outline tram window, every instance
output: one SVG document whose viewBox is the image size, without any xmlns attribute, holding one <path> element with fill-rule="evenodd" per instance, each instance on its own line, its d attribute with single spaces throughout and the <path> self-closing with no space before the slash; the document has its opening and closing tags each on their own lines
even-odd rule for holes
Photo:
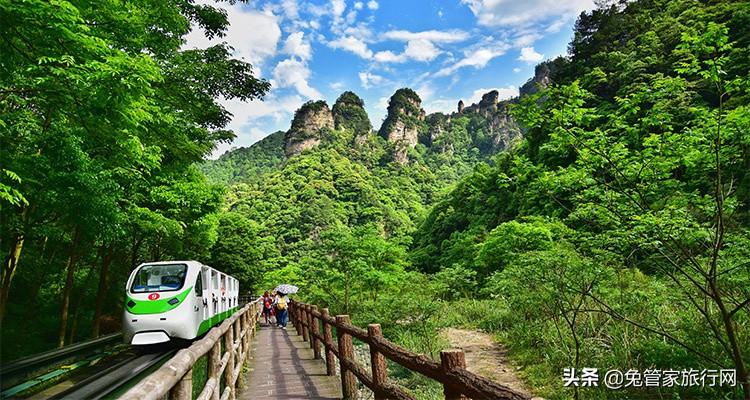
<svg viewBox="0 0 750 400">
<path fill-rule="evenodd" d="M 183 264 L 159 264 L 155 265 L 143 265 L 136 274 L 131 287 L 131 293 L 137 293 L 162 291 L 175 291 L 181 289 L 184 283 L 187 270 L 187 266 Z"/>
<path fill-rule="evenodd" d="M 202 297 L 203 293 L 202 279 L 202 275 L 199 271 L 195 287 L 196 296 L 201 297 Z"/>
</svg>

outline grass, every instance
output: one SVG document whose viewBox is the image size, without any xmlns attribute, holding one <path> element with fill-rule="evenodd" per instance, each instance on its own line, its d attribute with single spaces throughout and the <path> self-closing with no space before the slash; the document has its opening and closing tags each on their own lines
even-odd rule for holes
<svg viewBox="0 0 750 400">
<path fill-rule="evenodd" d="M 207 354 L 202 356 L 197 360 L 193 366 L 192 371 L 192 398 L 197 398 L 203 389 L 208 379 L 208 359 Z"/>
</svg>

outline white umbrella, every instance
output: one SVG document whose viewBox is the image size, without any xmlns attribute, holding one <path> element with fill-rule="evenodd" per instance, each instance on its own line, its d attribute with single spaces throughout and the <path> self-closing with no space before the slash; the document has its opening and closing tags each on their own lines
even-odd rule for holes
<svg viewBox="0 0 750 400">
<path fill-rule="evenodd" d="M 278 292 L 286 294 L 290 294 L 297 293 L 299 289 L 298 287 L 293 285 L 287 284 L 278 285 L 275 289 L 276 292 Z"/>
</svg>

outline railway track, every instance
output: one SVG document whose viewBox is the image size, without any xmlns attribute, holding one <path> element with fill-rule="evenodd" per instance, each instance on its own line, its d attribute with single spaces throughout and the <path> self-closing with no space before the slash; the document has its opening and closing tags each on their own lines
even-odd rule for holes
<svg viewBox="0 0 750 400">
<path fill-rule="evenodd" d="M 0 382 L 2 382 L 2 392 L 0 392 L 0 399 L 11 398 L 36 386 L 56 380 L 60 377 L 80 368 L 84 367 L 110 354 L 109 349 L 122 342 L 122 335 L 118 333 L 101 337 L 96 339 L 67 346 L 21 359 L 12 363 L 0 366 Z"/>
<path fill-rule="evenodd" d="M 71 387 L 48 398 L 52 400 L 71 399 L 87 399 L 91 400 L 102 399 L 115 392 L 154 366 L 159 364 L 165 361 L 176 353 L 177 349 L 170 349 L 170 350 L 145 353 L 137 352 L 118 363 L 102 370 L 76 383 Z"/>
</svg>

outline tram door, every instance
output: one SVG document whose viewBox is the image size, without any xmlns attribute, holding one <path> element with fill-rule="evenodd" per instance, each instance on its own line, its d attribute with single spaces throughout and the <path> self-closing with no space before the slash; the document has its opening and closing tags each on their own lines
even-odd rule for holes
<svg viewBox="0 0 750 400">
<path fill-rule="evenodd" d="M 223 274 L 221 274 L 220 279 L 220 284 L 221 308 L 221 312 L 224 312 L 228 310 L 227 305 L 226 280 L 226 276 Z"/>
<path fill-rule="evenodd" d="M 209 285 L 210 281 L 207 267 L 203 267 L 200 271 L 199 276 L 199 281 L 201 288 L 201 304 L 199 305 L 201 309 L 200 314 L 202 320 L 207 320 L 210 316 L 209 310 L 210 302 L 210 292 Z"/>
<path fill-rule="evenodd" d="M 212 269 L 211 274 L 211 303 L 212 312 L 211 316 L 216 316 L 219 312 L 219 293 L 218 272 Z"/>
</svg>

